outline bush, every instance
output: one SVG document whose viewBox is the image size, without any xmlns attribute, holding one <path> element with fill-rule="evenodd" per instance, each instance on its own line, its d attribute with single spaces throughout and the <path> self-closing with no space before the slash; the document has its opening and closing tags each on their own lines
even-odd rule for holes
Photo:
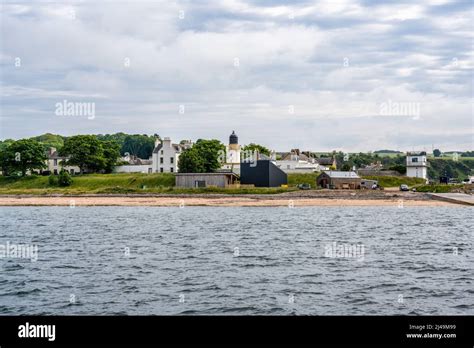
<svg viewBox="0 0 474 348">
<path fill-rule="evenodd" d="M 389 166 L 389 170 L 397 171 L 398 172 L 402 175 L 405 175 L 406 173 L 406 166 L 402 165 L 394 165 L 390 167 Z"/>
<path fill-rule="evenodd" d="M 432 185 L 424 185 L 417 187 L 417 191 L 420 192 L 443 193 L 447 193 L 458 190 L 463 188 L 463 185 L 450 185 L 434 184 Z"/>
<path fill-rule="evenodd" d="M 48 176 L 48 182 L 50 186 L 57 186 L 58 184 L 58 180 L 57 176 L 56 176 L 52 174 Z"/>
<path fill-rule="evenodd" d="M 66 187 L 64 186 L 69 186 L 71 185 L 73 180 L 68 172 L 64 170 L 61 170 L 58 177 L 58 182 L 59 186 Z"/>
</svg>

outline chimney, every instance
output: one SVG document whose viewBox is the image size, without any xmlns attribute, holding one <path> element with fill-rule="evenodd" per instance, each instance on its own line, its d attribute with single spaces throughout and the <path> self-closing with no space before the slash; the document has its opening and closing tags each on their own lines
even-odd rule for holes
<svg viewBox="0 0 474 348">
<path fill-rule="evenodd" d="M 171 147 L 171 139 L 169 137 L 165 137 L 163 140 L 163 147 Z"/>
</svg>

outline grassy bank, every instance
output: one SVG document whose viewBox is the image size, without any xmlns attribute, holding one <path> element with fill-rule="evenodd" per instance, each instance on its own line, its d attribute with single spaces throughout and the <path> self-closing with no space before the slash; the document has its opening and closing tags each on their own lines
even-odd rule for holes
<svg viewBox="0 0 474 348">
<path fill-rule="evenodd" d="M 175 194 L 210 193 L 241 194 L 274 194 L 297 190 L 296 185 L 306 183 L 310 184 L 312 188 L 316 188 L 316 178 L 320 173 L 298 174 L 288 174 L 288 188 L 242 188 L 228 189 L 211 187 L 191 189 L 175 187 L 175 179 L 173 174 L 167 173 L 148 174 L 132 173 L 124 173 L 122 174 L 97 174 L 73 176 L 73 182 L 71 186 L 65 187 L 54 186 L 50 185 L 46 176 L 28 176 L 23 178 L 15 177 L 0 177 L 0 194 L 34 194 L 38 195 L 47 194 L 133 194 L 152 193 Z M 378 180 L 380 185 L 384 187 L 397 187 L 403 184 L 416 188 L 421 192 L 450 192 L 457 185 L 424 185 L 424 179 L 402 177 L 380 176 L 367 176 L 366 179 Z"/>
<path fill-rule="evenodd" d="M 442 193 L 456 192 L 464 188 L 465 185 L 460 184 L 458 185 L 447 185 L 443 184 L 443 185 L 436 184 L 434 185 L 425 185 L 417 186 L 417 191 L 420 192 Z"/>
<path fill-rule="evenodd" d="M 291 186 L 295 186 L 299 184 L 303 184 L 305 183 L 310 184 L 312 188 L 315 188 L 316 184 L 316 180 L 317 176 L 321 173 L 318 172 L 314 172 L 316 173 L 294 173 L 288 174 L 288 184 L 291 188 Z"/>
<path fill-rule="evenodd" d="M 239 189 L 207 188 L 192 189 L 182 188 L 176 188 L 174 175 L 169 173 L 148 174 L 132 173 L 134 174 L 125 173 L 123 174 L 97 174 L 73 176 L 73 182 L 71 186 L 65 187 L 51 186 L 48 181 L 48 177 L 44 176 L 30 176 L 22 178 L 14 177 L 0 177 L 0 194 L 87 194 L 117 194 L 140 193 L 159 193 L 174 194 L 197 193 L 215 193 L 238 194 L 269 194 L 280 193 L 294 190 L 294 188 L 243 188 Z"/>
<path fill-rule="evenodd" d="M 425 180 L 420 178 L 403 177 L 403 176 L 397 177 L 399 176 L 364 176 L 363 179 L 377 180 L 380 186 L 385 187 L 398 187 L 403 184 L 405 184 L 409 186 L 410 187 L 425 184 Z"/>
</svg>

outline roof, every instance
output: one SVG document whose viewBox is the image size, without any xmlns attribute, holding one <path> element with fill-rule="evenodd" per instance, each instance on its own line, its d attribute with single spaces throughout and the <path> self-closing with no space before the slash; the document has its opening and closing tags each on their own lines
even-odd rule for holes
<svg viewBox="0 0 474 348">
<path fill-rule="evenodd" d="M 59 156 L 58 152 L 56 150 L 52 151 L 48 150 L 50 151 L 47 151 L 47 155 L 48 159 L 68 159 L 68 157 L 66 156 Z"/>
<path fill-rule="evenodd" d="M 310 158 L 306 155 L 301 153 L 299 154 L 292 152 L 288 153 L 286 153 L 283 155 L 281 160 L 289 161 L 294 160 L 303 160 L 308 161 L 309 159 Z"/>
<path fill-rule="evenodd" d="M 146 160 L 138 158 L 136 159 L 131 160 L 125 165 L 148 165 L 152 164 L 152 161 L 150 160 Z"/>
<path fill-rule="evenodd" d="M 174 150 L 178 151 L 178 152 L 186 148 L 187 145 L 175 144 L 171 144 L 171 147 L 175 149 Z M 153 153 L 160 153 L 158 152 L 162 149 L 163 145 L 164 144 L 160 143 L 154 148 Z"/>
<path fill-rule="evenodd" d="M 334 178 L 353 178 L 355 179 L 360 178 L 355 172 L 351 171 L 323 171 L 323 173 L 327 174 L 329 177 Z"/>
<path fill-rule="evenodd" d="M 153 153 L 158 153 L 161 149 L 163 145 L 162 144 L 161 142 L 159 145 L 154 148 Z"/>
<path fill-rule="evenodd" d="M 224 175 L 225 176 L 229 175 L 237 177 L 239 176 L 233 172 L 213 172 L 211 173 L 176 173 L 176 176 L 220 176 Z"/>
<path fill-rule="evenodd" d="M 414 151 L 412 152 L 407 152 L 407 156 L 426 156 L 426 151 Z"/>
<path fill-rule="evenodd" d="M 316 159 L 317 162 L 322 165 L 332 165 L 334 163 L 334 159 L 332 158 L 320 158 Z"/>
</svg>

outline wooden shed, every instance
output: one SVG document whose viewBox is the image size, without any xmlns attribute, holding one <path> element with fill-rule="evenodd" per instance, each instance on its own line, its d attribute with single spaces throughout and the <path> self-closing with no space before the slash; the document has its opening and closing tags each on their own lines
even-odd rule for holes
<svg viewBox="0 0 474 348">
<path fill-rule="evenodd" d="M 229 172 L 222 173 L 216 172 L 218 173 L 176 173 L 176 187 L 196 188 L 213 187 L 221 187 L 223 188 L 236 183 L 238 177 L 235 173 Z"/>
<path fill-rule="evenodd" d="M 316 182 L 317 186 L 324 188 L 345 189 L 361 189 L 361 179 L 355 172 L 347 171 L 324 171 L 317 177 Z"/>
</svg>

